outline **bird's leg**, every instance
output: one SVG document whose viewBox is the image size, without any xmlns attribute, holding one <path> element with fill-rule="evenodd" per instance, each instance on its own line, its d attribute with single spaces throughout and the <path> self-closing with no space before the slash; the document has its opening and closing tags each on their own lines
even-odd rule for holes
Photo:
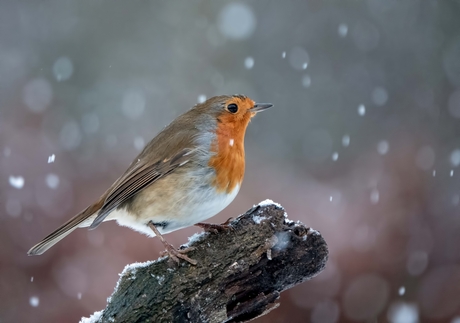
<svg viewBox="0 0 460 323">
<path fill-rule="evenodd" d="M 220 232 L 230 230 L 234 230 L 232 226 L 230 226 L 230 223 L 233 218 L 229 218 L 228 220 L 221 224 L 203 223 L 197 223 L 194 225 L 200 227 L 205 230 L 203 231 L 209 232 L 216 233 L 216 234 Z"/>
<path fill-rule="evenodd" d="M 197 261 L 186 256 L 186 253 L 195 249 L 194 247 L 190 247 L 185 249 L 178 250 L 164 239 L 164 238 L 152 222 L 149 222 L 148 225 L 159 239 L 160 239 L 164 246 L 165 246 L 166 250 L 165 252 L 169 255 L 169 257 L 177 263 L 179 263 L 179 258 L 180 258 L 188 262 L 193 265 L 197 265 Z"/>
</svg>

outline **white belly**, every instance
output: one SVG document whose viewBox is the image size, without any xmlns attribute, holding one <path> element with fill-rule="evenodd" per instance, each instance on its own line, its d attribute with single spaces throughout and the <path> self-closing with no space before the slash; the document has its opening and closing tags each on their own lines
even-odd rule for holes
<svg viewBox="0 0 460 323">
<path fill-rule="evenodd" d="M 168 223 L 163 227 L 157 224 L 157 228 L 162 234 L 167 233 L 196 224 L 212 217 L 217 214 L 229 205 L 233 201 L 241 187 L 237 186 L 230 194 L 222 193 L 217 194 L 213 191 L 209 190 L 196 190 L 186 198 L 187 200 L 172 206 L 171 210 L 171 214 L 157 214 L 154 204 L 147 206 L 140 216 L 136 216 L 130 213 L 125 209 L 114 210 L 107 218 L 107 220 L 116 219 L 119 225 L 125 226 L 137 231 L 144 233 L 149 236 L 156 236 L 153 232 L 147 225 L 148 222 L 159 223 Z"/>
</svg>

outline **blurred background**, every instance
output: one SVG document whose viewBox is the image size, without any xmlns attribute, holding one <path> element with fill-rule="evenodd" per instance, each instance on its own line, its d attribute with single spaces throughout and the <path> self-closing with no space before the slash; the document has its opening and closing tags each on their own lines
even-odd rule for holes
<svg viewBox="0 0 460 323">
<path fill-rule="evenodd" d="M 246 138 L 247 171 L 240 194 L 228 208 L 210 221 L 221 222 L 268 198 L 282 204 L 292 220 L 299 220 L 321 232 L 331 248 L 327 269 L 314 279 L 281 294 L 281 307 L 255 322 L 397 322 L 460 322 L 460 91 L 460 1 L 411 0 L 271 1 L 70 1 L 0 1 L 0 322 L 75 322 L 104 307 L 125 264 L 155 259 L 163 248 L 160 242 L 109 222 L 92 231 L 80 228 L 41 257 L 29 257 L 25 254 L 31 246 L 97 198 L 121 174 L 144 145 L 178 115 L 207 98 L 220 94 L 244 93 L 257 101 L 274 103 L 276 107 L 257 116 L 250 125 Z M 168 240 L 178 247 L 199 228 L 187 228 L 168 235 Z"/>
</svg>

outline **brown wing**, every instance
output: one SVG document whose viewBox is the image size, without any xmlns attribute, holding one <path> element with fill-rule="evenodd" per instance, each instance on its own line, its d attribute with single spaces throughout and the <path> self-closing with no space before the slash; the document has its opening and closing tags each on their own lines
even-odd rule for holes
<svg viewBox="0 0 460 323">
<path fill-rule="evenodd" d="M 116 182 L 113 188 L 107 196 L 104 203 L 97 216 L 89 228 L 94 229 L 106 218 L 109 213 L 115 209 L 145 188 L 161 178 L 169 174 L 178 168 L 184 165 L 190 160 L 193 150 L 185 148 L 170 158 L 165 159 L 152 163 L 148 159 L 145 161 L 139 160 L 137 164 L 132 165 L 131 169 Z"/>
</svg>

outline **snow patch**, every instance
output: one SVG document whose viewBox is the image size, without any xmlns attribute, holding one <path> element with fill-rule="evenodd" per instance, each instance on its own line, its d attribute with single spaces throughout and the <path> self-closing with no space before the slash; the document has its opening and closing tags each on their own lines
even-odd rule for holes
<svg viewBox="0 0 460 323">
<path fill-rule="evenodd" d="M 296 223 L 292 220 L 291 220 L 287 217 L 287 213 L 284 214 L 285 217 L 284 222 L 287 224 L 291 224 Z"/>
<path fill-rule="evenodd" d="M 274 247 L 275 250 L 283 250 L 287 248 L 289 246 L 290 242 L 290 236 L 288 232 L 279 232 L 275 234 L 278 241 L 276 245 Z"/>
<path fill-rule="evenodd" d="M 264 216 L 261 216 L 253 215 L 253 220 L 256 224 L 260 224 L 261 222 L 262 221 L 268 218 Z"/>
<path fill-rule="evenodd" d="M 122 276 L 124 276 L 127 274 L 135 275 L 137 271 L 137 269 L 146 267 L 154 263 L 156 261 L 148 261 L 144 262 L 138 262 L 126 265 L 123 270 L 121 274 L 119 274 L 120 278 Z"/>
<path fill-rule="evenodd" d="M 132 280 L 136 278 L 136 273 L 139 268 L 143 268 L 148 266 L 164 258 L 159 258 L 158 260 L 154 261 L 138 262 L 126 265 L 121 273 L 119 274 L 120 278 L 117 282 L 117 283 L 112 294 L 112 295 L 116 293 L 118 290 L 120 282 L 123 276 L 131 275 L 127 278 L 133 279 Z M 107 302 L 111 302 L 111 296 L 107 298 Z M 87 322 L 82 322 L 85 323 Z"/>
<path fill-rule="evenodd" d="M 158 280 L 158 284 L 161 285 L 162 285 L 163 281 L 164 283 L 165 277 L 163 276 L 155 276 L 157 275 L 150 274 L 151 276 L 152 277 Z"/>
<path fill-rule="evenodd" d="M 208 233 L 206 232 L 196 232 L 198 233 L 194 233 L 191 237 L 188 237 L 188 242 L 182 246 L 186 248 L 193 244 L 194 243 L 202 240 Z"/>
<path fill-rule="evenodd" d="M 101 317 L 103 313 L 102 309 L 101 311 L 97 311 L 92 314 L 89 318 L 83 317 L 81 319 L 79 323 L 94 323 L 98 321 Z"/>
<path fill-rule="evenodd" d="M 311 228 L 309 228 L 308 231 L 308 233 L 310 233 L 314 235 L 319 235 L 321 234 L 317 231 Z"/>
<path fill-rule="evenodd" d="M 267 200 L 261 201 L 258 205 L 258 206 L 263 207 L 273 205 L 277 208 L 282 209 L 284 209 L 281 205 L 275 202 L 270 199 L 265 199 Z"/>
</svg>

